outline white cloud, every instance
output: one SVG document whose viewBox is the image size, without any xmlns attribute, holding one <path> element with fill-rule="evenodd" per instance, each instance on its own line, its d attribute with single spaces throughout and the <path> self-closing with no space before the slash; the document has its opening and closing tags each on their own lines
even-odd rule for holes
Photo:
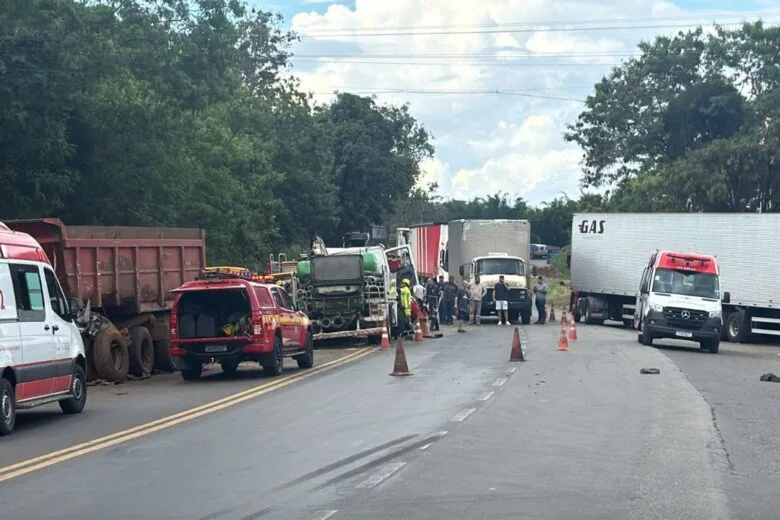
<svg viewBox="0 0 780 520">
<path fill-rule="evenodd" d="M 378 93 L 379 102 L 410 103 L 413 114 L 434 134 L 437 157 L 424 163 L 420 186 L 437 182 L 444 197 L 484 196 L 500 191 L 523 197 L 535 205 L 565 192 L 575 198 L 578 194 L 580 149 L 561 138 L 567 123 L 573 122 L 583 105 L 575 100 L 585 98 L 596 81 L 629 53 L 634 53 L 638 41 L 681 30 L 680 24 L 708 23 L 728 12 L 722 10 L 691 13 L 665 0 L 640 0 L 619 3 L 603 0 L 401 0 L 394 1 L 356 0 L 354 10 L 334 2 L 323 15 L 311 12 L 294 15 L 292 29 L 306 38 L 296 51 L 299 56 L 295 72 L 306 89 L 319 93 L 350 89 L 361 95 L 386 90 L 406 91 Z M 459 34 L 420 35 L 342 36 L 352 31 L 376 33 L 381 26 L 381 32 L 436 31 L 463 32 Z M 314 63 L 316 56 L 343 56 Z M 562 30 L 582 27 L 585 23 L 599 30 Z M 339 37 L 322 37 L 323 33 L 342 33 Z M 317 94 L 318 101 L 327 101 L 330 96 Z M 492 32 L 474 33 L 494 27 Z"/>
</svg>

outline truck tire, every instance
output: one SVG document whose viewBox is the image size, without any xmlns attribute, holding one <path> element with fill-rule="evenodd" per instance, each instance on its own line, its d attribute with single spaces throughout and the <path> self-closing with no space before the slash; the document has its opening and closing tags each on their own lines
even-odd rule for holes
<svg viewBox="0 0 780 520">
<path fill-rule="evenodd" d="M 744 310 L 738 310 L 729 314 L 725 321 L 724 325 L 728 341 L 735 343 L 741 343 L 745 341 L 749 334 L 749 327 L 747 323 L 747 315 Z"/>
<path fill-rule="evenodd" d="M 589 306 L 587 309 L 586 307 L 585 322 L 586 324 L 599 325 L 603 325 L 604 323 L 604 319 L 598 318 L 592 318 L 591 316 Z"/>
<path fill-rule="evenodd" d="M 522 323 L 523 325 L 527 325 L 531 323 L 532 316 L 532 312 L 530 310 L 525 312 L 522 315 Z"/>
<path fill-rule="evenodd" d="M 98 333 L 93 344 L 93 352 L 96 369 L 100 378 L 110 381 L 117 382 L 123 382 L 127 380 L 129 365 L 129 356 L 128 349 L 123 336 L 114 326 L 109 326 Z"/>
<path fill-rule="evenodd" d="M 719 350 L 719 343 L 720 343 L 719 339 L 714 339 L 716 340 L 704 341 L 700 342 L 700 346 L 701 350 L 705 350 L 712 354 L 717 354 Z"/>
<path fill-rule="evenodd" d="M 516 323 L 520 317 L 520 313 L 517 311 L 509 311 L 508 314 L 508 318 L 510 323 Z"/>
<path fill-rule="evenodd" d="M 71 397 L 67 399 L 60 401 L 59 405 L 64 414 L 77 414 L 82 412 L 86 404 L 87 394 L 86 375 L 82 367 L 78 365 L 74 365 L 74 369 L 71 384 Z"/>
<path fill-rule="evenodd" d="M 173 357 L 170 352 L 170 342 L 166 338 L 165 340 L 154 341 L 155 351 L 155 368 L 161 371 L 171 373 L 175 371 L 175 367 Z"/>
<path fill-rule="evenodd" d="M 155 355 L 155 348 L 152 339 L 151 334 L 147 328 L 143 326 L 137 326 L 131 328 L 129 332 L 131 341 L 128 348 L 129 358 L 129 373 L 137 377 L 142 377 L 150 375 L 154 367 Z"/>
<path fill-rule="evenodd" d="M 0 436 L 10 435 L 14 431 L 16 416 L 16 404 L 14 387 L 8 379 L 4 378 L 0 378 Z"/>
<path fill-rule="evenodd" d="M 638 334 L 638 338 L 641 344 L 645 346 L 652 346 L 653 344 L 653 338 L 651 334 L 647 332 L 647 331 L 643 326 L 643 330 Z"/>
</svg>

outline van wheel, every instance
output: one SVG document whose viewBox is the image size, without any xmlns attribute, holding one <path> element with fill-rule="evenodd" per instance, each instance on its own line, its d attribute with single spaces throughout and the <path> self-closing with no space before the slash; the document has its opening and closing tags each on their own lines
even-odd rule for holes
<svg viewBox="0 0 780 520">
<path fill-rule="evenodd" d="M 309 369 L 313 367 L 314 363 L 314 355 L 313 336 L 311 332 L 312 331 L 308 331 L 304 354 L 294 357 L 300 369 Z"/>
<path fill-rule="evenodd" d="M 15 426 L 16 414 L 16 405 L 14 388 L 10 381 L 3 377 L 0 381 L 0 436 L 7 435 L 13 432 Z"/>
<path fill-rule="evenodd" d="M 86 403 L 87 397 L 86 375 L 82 367 L 78 365 L 75 365 L 72 377 L 71 386 L 70 390 L 72 397 L 58 402 L 62 411 L 67 414 L 79 414 L 84 408 Z"/>
<path fill-rule="evenodd" d="M 283 373 L 283 363 L 284 359 L 282 349 L 282 342 L 281 337 L 275 336 L 274 343 L 274 349 L 272 355 L 272 359 L 270 359 L 268 365 L 263 365 L 263 369 L 271 376 L 277 376 Z"/>
<path fill-rule="evenodd" d="M 96 369 L 100 377 L 107 380 L 115 382 L 124 382 L 127 378 L 129 367 L 129 357 L 128 348 L 122 335 L 114 326 L 109 326 L 102 331 L 97 335 L 93 344 L 93 352 Z"/>
<path fill-rule="evenodd" d="M 133 376 L 142 377 L 150 375 L 154 367 L 155 354 L 155 350 L 151 335 L 148 329 L 143 326 L 137 326 L 131 328 L 129 332 L 131 341 L 128 349 L 129 357 L 129 371 Z"/>
</svg>

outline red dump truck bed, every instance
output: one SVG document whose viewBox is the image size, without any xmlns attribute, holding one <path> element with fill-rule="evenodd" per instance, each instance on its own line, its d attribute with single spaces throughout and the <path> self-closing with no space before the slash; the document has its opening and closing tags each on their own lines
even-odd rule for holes
<svg viewBox="0 0 780 520">
<path fill-rule="evenodd" d="M 192 280 L 205 265 L 205 231 L 200 229 L 179 228 L 77 226 L 66 226 L 60 219 L 47 219 L 4 221 L 9 228 L 30 234 L 40 243 L 53 263 L 57 275 L 67 295 L 76 297 L 83 302 L 89 299 L 93 307 L 106 309 L 115 314 L 135 314 L 169 309 L 174 297 L 170 292 L 188 280 Z"/>
</svg>

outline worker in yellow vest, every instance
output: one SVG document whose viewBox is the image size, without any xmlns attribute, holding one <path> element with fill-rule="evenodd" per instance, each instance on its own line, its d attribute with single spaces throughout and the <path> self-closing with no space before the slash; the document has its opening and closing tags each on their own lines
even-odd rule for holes
<svg viewBox="0 0 780 520">
<path fill-rule="evenodd" d="M 413 330 L 411 320 L 411 315 L 412 309 L 411 307 L 412 297 L 409 278 L 402 281 L 402 286 L 400 292 L 401 314 L 403 317 L 403 326 L 400 333 L 404 334 L 408 331 Z"/>
</svg>

